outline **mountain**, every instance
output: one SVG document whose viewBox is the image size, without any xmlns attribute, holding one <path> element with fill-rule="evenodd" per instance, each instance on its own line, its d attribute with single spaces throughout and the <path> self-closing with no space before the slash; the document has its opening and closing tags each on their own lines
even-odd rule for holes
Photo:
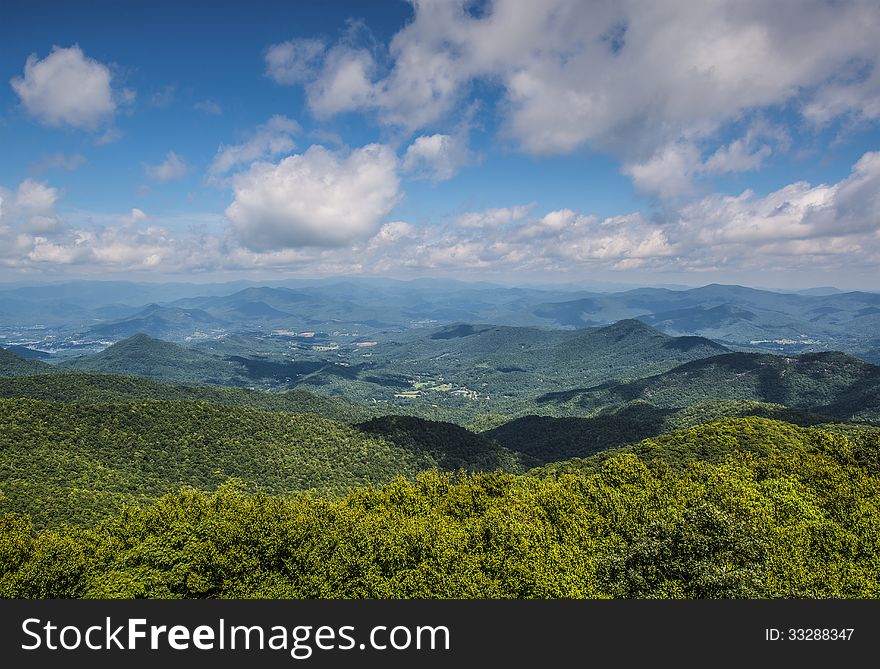
<svg viewBox="0 0 880 669">
<path fill-rule="evenodd" d="M 315 416 L 263 411 L 189 401 L 141 401 L 133 403 L 84 405 L 25 399 L 0 399 L 0 512 L 26 512 L 40 525 L 67 520 L 80 523 L 97 520 L 128 502 L 142 501 L 186 485 L 210 490 L 233 477 L 251 489 L 286 494 L 309 489 L 342 491 L 357 485 L 383 482 L 399 475 L 413 475 L 438 463 L 422 450 L 417 452 L 337 422 Z"/>
<path fill-rule="evenodd" d="M 606 293 L 576 285 L 516 287 L 445 280 L 404 281 L 331 278 L 317 281 L 287 281 L 261 285 L 244 282 L 221 284 L 135 284 L 96 281 L 0 289 L 0 322 L 23 328 L 37 326 L 48 339 L 74 336 L 78 339 L 116 340 L 141 332 L 175 342 L 278 330 L 302 330 L 326 333 L 346 331 L 368 336 L 462 323 L 488 323 L 501 326 L 576 329 L 603 326 L 622 320 L 639 319 L 672 336 L 702 336 L 739 349 L 792 353 L 835 350 L 866 357 L 880 345 L 880 294 L 822 288 L 789 293 L 718 284 L 694 288 L 639 288 Z M 5 342 L 21 341 L 22 337 L 11 336 Z"/>
<path fill-rule="evenodd" d="M 793 291 L 798 294 L 812 296 L 823 296 L 839 294 L 847 292 L 832 286 L 820 286 L 822 287 L 817 287 Z"/>
<path fill-rule="evenodd" d="M 682 471 L 694 463 L 717 463 L 742 461 L 738 456 L 746 452 L 756 460 L 776 459 L 784 463 L 787 456 L 797 453 L 829 456 L 842 465 L 863 467 L 876 474 L 880 453 L 880 427 L 848 424 L 827 424 L 805 427 L 778 420 L 754 416 L 735 418 L 726 418 L 659 435 L 621 447 L 599 451 L 592 455 L 554 462 L 530 471 L 531 475 L 542 477 L 576 473 L 591 474 L 601 470 L 606 461 L 622 456 L 634 456 L 654 469 Z"/>
<path fill-rule="evenodd" d="M 698 288 L 681 290 L 642 288 L 616 293 L 592 295 L 538 305 L 531 312 L 549 325 L 584 327 L 634 317 L 673 335 L 700 335 L 725 343 L 792 352 L 840 349 L 857 354 L 869 347 L 866 342 L 876 338 L 876 322 L 865 319 L 880 312 L 880 294 L 864 292 L 842 292 L 830 290 L 802 291 L 798 293 L 783 293 L 729 285 L 712 284 Z"/>
<path fill-rule="evenodd" d="M 488 396 L 533 397 L 561 386 L 569 386 L 587 381 L 595 383 L 612 379 L 631 379 L 669 369 L 679 363 L 719 354 L 729 350 L 715 342 L 699 337 L 670 337 L 637 320 L 626 320 L 604 327 L 575 330 L 549 330 L 537 328 L 464 324 L 449 325 L 427 332 L 411 331 L 373 349 L 371 363 L 379 369 L 405 369 L 420 377 L 439 379 L 468 387 Z"/>
<path fill-rule="evenodd" d="M 880 367 L 840 353 L 832 352 L 785 356 L 751 353 L 729 353 L 690 362 L 660 374 L 625 383 L 608 383 L 568 391 L 548 393 L 538 399 L 538 403 L 572 404 L 584 409 L 594 410 L 621 405 L 634 400 L 644 400 L 663 408 L 680 408 L 707 401 L 720 400 L 756 401 L 779 404 L 841 419 L 880 419 Z"/>
<path fill-rule="evenodd" d="M 103 323 L 90 327 L 85 334 L 90 337 L 116 339 L 129 337 L 142 333 L 158 338 L 179 336 L 182 332 L 189 335 L 206 330 L 222 330 L 225 323 L 202 310 L 196 309 L 184 309 L 176 307 L 166 307 L 155 304 L 151 304 L 131 316 L 120 320 Z"/>
<path fill-rule="evenodd" d="M 50 374 L 56 371 L 54 367 L 40 360 L 24 358 L 6 349 L 0 348 L 0 376 L 9 377 L 15 377 L 29 375 Z"/>
<path fill-rule="evenodd" d="M 193 382 L 235 386 L 246 385 L 249 379 L 246 369 L 240 364 L 157 339 L 144 334 L 138 334 L 112 345 L 98 353 L 59 363 L 58 368 L 112 374 L 133 375 L 179 382 Z"/>
<path fill-rule="evenodd" d="M 487 402 L 496 409 L 511 412 L 510 402 L 527 401 L 560 387 L 614 380 L 630 380 L 669 369 L 677 364 L 727 351 L 723 346 L 699 337 L 671 337 L 632 319 L 609 326 L 583 330 L 547 330 L 536 328 L 458 324 L 430 330 L 414 329 L 402 334 L 394 333 L 365 342 L 351 336 L 344 348 L 327 338 L 284 336 L 236 336 L 199 343 L 187 347 L 140 334 L 119 342 L 100 352 L 59 363 L 61 369 L 146 377 L 173 382 L 276 389 L 302 387 L 363 402 L 388 402 L 397 405 L 414 403 L 453 405 L 486 411 L 474 402 Z"/>
</svg>

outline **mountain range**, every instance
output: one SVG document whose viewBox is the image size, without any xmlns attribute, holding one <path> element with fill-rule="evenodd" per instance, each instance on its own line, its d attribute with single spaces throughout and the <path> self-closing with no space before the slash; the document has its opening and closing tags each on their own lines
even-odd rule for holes
<svg viewBox="0 0 880 669">
<path fill-rule="evenodd" d="M 416 329 L 361 346 L 356 343 L 343 349 L 323 350 L 321 346 L 293 349 L 283 344 L 269 349 L 262 340 L 252 339 L 248 355 L 238 355 L 239 341 L 232 350 L 224 348 L 223 341 L 185 346 L 138 334 L 118 342 L 100 352 L 65 360 L 57 365 L 57 369 L 133 375 L 176 382 L 279 389 L 303 386 L 359 399 L 372 398 L 385 401 L 411 399 L 415 397 L 454 398 L 459 396 L 531 399 L 560 387 L 569 388 L 584 383 L 634 379 L 645 374 L 667 370 L 680 363 L 726 352 L 727 348 L 701 337 L 670 337 L 634 319 L 604 327 L 575 330 L 552 330 L 518 327 L 458 324 L 429 330 Z"/>
<path fill-rule="evenodd" d="M 209 340 L 224 336 L 279 330 L 331 332 L 342 330 L 371 336 L 458 323 L 473 323 L 554 329 L 577 329 L 605 325 L 627 319 L 638 319 L 672 336 L 702 336 L 741 350 L 765 350 L 787 353 L 839 350 L 876 362 L 880 361 L 880 294 L 827 288 L 789 293 L 719 284 L 687 289 L 637 288 L 610 293 L 574 286 L 513 287 L 439 279 L 414 281 L 327 279 L 319 281 L 286 281 L 264 286 L 240 282 L 221 284 L 141 284 L 118 282 L 79 282 L 42 286 L 0 286 L 0 344 L 43 339 L 44 349 L 61 339 L 119 340 L 140 333 L 172 341 Z"/>
</svg>

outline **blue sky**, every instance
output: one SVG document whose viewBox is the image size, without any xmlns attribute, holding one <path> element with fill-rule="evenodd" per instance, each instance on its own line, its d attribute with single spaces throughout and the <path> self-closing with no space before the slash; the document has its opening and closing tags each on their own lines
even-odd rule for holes
<svg viewBox="0 0 880 669">
<path fill-rule="evenodd" d="M 880 46 L 880 10 L 875 2 L 653 2 L 585 3 L 573 0 L 468 2 L 131 2 L 37 3 L 5 2 L 0 47 L 0 280 L 102 276 L 138 279 L 315 276 L 334 274 L 441 276 L 508 281 L 598 281 L 701 284 L 715 281 L 784 287 L 830 284 L 854 288 L 880 288 Z"/>
</svg>

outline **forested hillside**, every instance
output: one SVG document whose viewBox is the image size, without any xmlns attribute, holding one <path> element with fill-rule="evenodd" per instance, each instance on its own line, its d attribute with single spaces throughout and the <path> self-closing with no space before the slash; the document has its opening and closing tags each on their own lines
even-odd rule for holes
<svg viewBox="0 0 880 669">
<path fill-rule="evenodd" d="M 880 368 L 837 352 L 786 356 L 733 352 L 700 337 L 671 337 L 632 319 L 605 327 L 564 331 L 462 324 L 410 332 L 354 350 L 353 364 L 305 350 L 296 338 L 237 337 L 217 346 L 192 348 L 137 335 L 95 354 L 55 366 L 0 350 L 0 596 L 18 597 L 880 597 L 880 426 Z M 261 342 L 276 347 L 265 354 L 249 348 Z"/>
<path fill-rule="evenodd" d="M 526 457 L 545 463 L 577 457 L 583 457 L 676 430 L 729 417 L 745 417 L 752 416 L 777 419 L 798 425 L 811 425 L 830 422 L 832 418 L 776 404 L 742 401 L 720 401 L 697 404 L 683 409 L 661 408 L 640 400 L 625 405 L 618 410 L 586 418 L 579 417 L 526 416 L 511 420 L 483 433 L 505 447 Z"/>
<path fill-rule="evenodd" d="M 818 353 L 790 356 L 750 353 L 729 353 L 687 363 L 661 374 L 625 383 L 608 383 L 592 387 L 549 393 L 537 399 L 540 404 L 574 405 L 586 410 L 615 406 L 640 399 L 662 408 L 681 408 L 705 401 L 720 400 L 755 401 L 782 404 L 789 407 L 808 410 L 840 419 L 880 419 L 880 367 L 840 353 Z"/>
<path fill-rule="evenodd" d="M 364 431 L 312 415 L 261 411 L 189 401 L 149 401 L 133 403 L 89 405 L 18 399 L 0 401 L 0 510 L 26 512 L 41 526 L 65 522 L 88 523 L 107 515 L 126 502 L 150 499 L 184 485 L 210 490 L 230 478 L 241 480 L 248 489 L 284 494 L 302 490 L 338 492 L 435 467 L 470 470 L 519 469 L 517 456 L 469 432 L 470 442 L 465 445 L 435 439 L 431 445 L 408 439 L 395 440 L 396 432 Z"/>
<path fill-rule="evenodd" d="M 91 530 L 60 529 L 32 534 L 27 517 L 5 515 L 0 550 L 0 594 L 7 597 L 655 597 L 668 598 L 880 597 L 880 478 L 877 473 L 877 434 L 857 443 L 846 435 L 777 426 L 751 418 L 706 426 L 700 434 L 678 434 L 642 447 L 656 452 L 647 461 L 635 452 L 614 455 L 590 470 L 570 474 L 543 470 L 538 477 L 496 473 L 465 477 L 427 472 L 410 481 L 397 479 L 383 487 L 358 490 L 336 501 L 305 496 L 282 499 L 226 487 L 212 494 L 182 490 L 144 507 L 127 509 Z M 754 435 L 773 429 L 771 444 Z M 704 439 L 710 439 L 711 461 L 705 460 Z"/>
<path fill-rule="evenodd" d="M 24 358 L 6 349 L 0 348 L 0 376 L 5 377 L 16 377 L 37 374 L 47 374 L 56 371 L 52 366 L 39 360 Z"/>
<path fill-rule="evenodd" d="M 215 404 L 294 413 L 312 413 L 343 422 L 357 422 L 375 416 L 377 411 L 336 396 L 320 395 L 297 389 L 275 393 L 217 386 L 170 384 L 137 377 L 79 372 L 60 372 L 50 375 L 41 374 L 15 378 L 0 378 L 0 398 L 25 398 L 90 404 L 117 403 L 146 400 L 190 400 Z"/>
<path fill-rule="evenodd" d="M 98 353 L 60 363 L 61 368 L 102 373 L 135 375 L 175 382 L 192 383 L 210 383 L 222 385 L 245 385 L 249 382 L 246 369 L 240 364 L 141 334 L 136 334 L 113 345 Z"/>
</svg>

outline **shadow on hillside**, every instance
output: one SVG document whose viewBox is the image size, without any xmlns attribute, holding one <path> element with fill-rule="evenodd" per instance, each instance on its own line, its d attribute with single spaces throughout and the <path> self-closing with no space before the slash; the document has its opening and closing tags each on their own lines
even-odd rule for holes
<svg viewBox="0 0 880 669">
<path fill-rule="evenodd" d="M 564 404 L 576 400 L 581 407 L 594 407 L 611 403 L 626 403 L 640 398 L 642 391 L 642 386 L 639 382 L 623 383 L 615 380 L 611 380 L 598 385 L 585 388 L 576 388 L 563 391 L 550 392 L 539 396 L 535 399 L 536 404 Z M 597 402 L 589 399 L 602 400 Z"/>
<path fill-rule="evenodd" d="M 523 458 L 499 445 L 496 441 L 481 434 L 477 434 L 455 424 L 408 416 L 388 415 L 363 422 L 354 426 L 366 434 L 383 437 L 415 453 L 426 454 L 436 461 L 439 468 L 450 472 L 462 469 L 469 471 L 492 471 L 499 469 L 516 472 L 538 464 L 530 458 Z"/>
<path fill-rule="evenodd" d="M 504 447 L 532 458 L 543 464 L 575 457 L 586 457 L 602 451 L 626 445 L 665 432 L 665 419 L 676 411 L 640 403 L 624 408 L 616 413 L 587 418 L 559 418 L 539 416 L 528 416 L 513 420 L 486 433 Z"/>
</svg>

